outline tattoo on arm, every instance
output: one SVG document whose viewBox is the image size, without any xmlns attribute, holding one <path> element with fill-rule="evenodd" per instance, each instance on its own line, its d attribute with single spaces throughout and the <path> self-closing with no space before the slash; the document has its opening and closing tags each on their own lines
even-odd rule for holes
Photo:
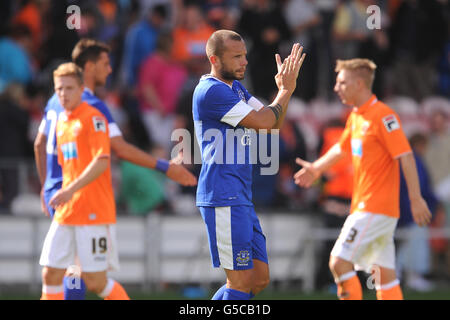
<svg viewBox="0 0 450 320">
<path fill-rule="evenodd" d="M 274 114 L 276 118 L 276 121 L 278 121 L 282 113 L 282 106 L 279 104 L 275 104 L 277 105 L 269 105 L 268 108 L 270 108 L 270 109 Z"/>
</svg>

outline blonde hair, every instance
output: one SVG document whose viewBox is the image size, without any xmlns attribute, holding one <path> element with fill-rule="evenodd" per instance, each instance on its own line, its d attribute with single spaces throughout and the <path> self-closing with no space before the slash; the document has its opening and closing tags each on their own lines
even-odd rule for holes
<svg viewBox="0 0 450 320">
<path fill-rule="evenodd" d="M 336 65 L 335 72 L 339 72 L 343 70 L 348 70 L 362 79 L 366 84 L 369 89 L 371 90 L 375 75 L 375 71 L 377 67 L 375 63 L 369 59 L 355 58 L 356 59 L 342 60 L 337 60 Z"/>
<path fill-rule="evenodd" d="M 71 76 L 75 78 L 81 86 L 82 83 L 83 85 L 83 74 L 82 69 L 72 62 L 67 62 L 69 63 L 64 63 L 59 65 L 55 71 L 54 69 L 53 76 L 54 77 Z"/>
</svg>

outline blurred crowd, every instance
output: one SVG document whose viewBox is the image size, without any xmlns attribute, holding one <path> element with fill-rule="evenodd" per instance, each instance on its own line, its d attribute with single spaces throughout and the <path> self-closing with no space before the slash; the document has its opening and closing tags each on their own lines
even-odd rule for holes
<svg viewBox="0 0 450 320">
<path fill-rule="evenodd" d="M 254 172 L 253 200 L 261 210 L 281 208 L 286 210 L 315 209 L 325 213 L 325 225 L 339 228 L 347 212 L 351 191 L 352 172 L 349 158 L 328 173 L 323 180 L 310 190 L 300 190 L 293 182 L 292 175 L 298 169 L 294 158 L 315 159 L 337 140 L 350 109 L 341 105 L 333 93 L 335 60 L 362 57 L 371 59 L 378 65 L 374 86 L 374 93 L 398 112 L 408 137 L 423 136 L 419 154 L 429 172 L 436 226 L 450 226 L 450 5 L 448 0 L 207 0 L 199 1 L 163 0 L 1 0 L 0 5 L 0 207 L 6 213 L 19 195 L 18 169 L 14 165 L 18 159 L 33 160 L 33 142 L 48 98 L 53 94 L 52 73 L 58 64 L 70 60 L 72 49 L 79 39 L 89 37 L 103 41 L 111 47 L 110 57 L 113 71 L 106 86 L 95 93 L 106 102 L 127 140 L 155 155 L 168 158 L 176 141 L 171 141 L 171 134 L 175 128 L 186 128 L 193 134 L 191 110 L 193 91 L 201 75 L 209 73 L 209 63 L 205 54 L 205 43 L 216 29 L 233 29 L 243 36 L 247 45 L 249 63 L 244 84 L 250 92 L 264 102 L 269 102 L 276 91 L 274 76 L 276 72 L 275 52 L 287 57 L 293 41 L 302 44 L 307 55 L 284 126 L 280 133 L 280 173 L 272 176 L 259 175 L 261 164 L 256 164 Z M 195 188 L 180 188 L 158 173 L 117 160 L 113 163 L 115 188 L 120 212 L 142 215 L 158 209 L 184 214 L 196 212 L 194 204 Z M 433 245 L 440 252 L 446 252 L 448 244 L 435 241 Z M 39 183 L 27 180 L 38 195 Z M 201 165 L 188 165 L 197 175 Z"/>
</svg>

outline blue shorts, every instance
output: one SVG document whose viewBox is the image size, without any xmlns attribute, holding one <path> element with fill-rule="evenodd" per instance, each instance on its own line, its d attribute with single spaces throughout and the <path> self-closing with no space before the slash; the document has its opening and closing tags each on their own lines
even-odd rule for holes
<svg viewBox="0 0 450 320">
<path fill-rule="evenodd" d="M 209 244 L 213 267 L 222 267 L 229 270 L 244 270 L 253 268 L 253 258 L 268 263 L 266 244 L 266 239 L 263 233 L 258 219 L 253 206 L 232 206 L 230 207 L 199 207 L 202 216 L 207 228 Z"/>
<path fill-rule="evenodd" d="M 55 209 L 49 205 L 49 202 L 50 200 L 57 191 L 61 189 L 61 183 L 57 184 L 50 189 L 48 189 L 44 190 L 44 198 L 45 204 L 47 208 L 51 218 L 53 218 L 55 213 Z"/>
</svg>

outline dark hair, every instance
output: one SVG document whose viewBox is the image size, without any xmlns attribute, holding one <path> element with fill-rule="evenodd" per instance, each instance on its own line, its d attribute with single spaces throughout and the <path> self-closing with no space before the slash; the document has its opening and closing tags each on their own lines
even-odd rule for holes
<svg viewBox="0 0 450 320">
<path fill-rule="evenodd" d="M 72 61 L 78 66 L 83 69 L 85 65 L 88 61 L 95 62 L 99 59 L 101 53 L 103 52 L 110 53 L 110 47 L 104 43 L 96 40 L 92 39 L 83 38 L 76 44 L 72 52 Z"/>
<path fill-rule="evenodd" d="M 229 30 L 218 30 L 213 33 L 208 40 L 206 46 L 206 53 L 208 57 L 215 55 L 221 57 L 225 49 L 225 45 L 224 44 L 225 40 L 243 41 L 242 37 L 237 33 L 233 31 Z"/>
</svg>

